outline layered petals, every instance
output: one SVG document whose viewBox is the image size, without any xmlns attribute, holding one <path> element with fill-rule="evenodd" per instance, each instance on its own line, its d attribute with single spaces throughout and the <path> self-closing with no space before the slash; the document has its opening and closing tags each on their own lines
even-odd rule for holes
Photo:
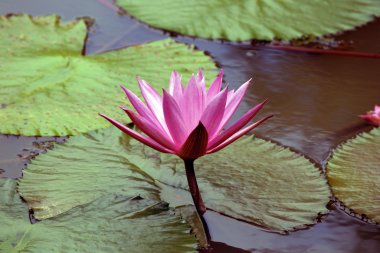
<svg viewBox="0 0 380 253">
<path fill-rule="evenodd" d="M 219 127 L 224 115 L 228 89 L 226 87 L 223 91 L 216 96 L 214 98 L 207 106 L 200 120 L 204 125 L 209 133 L 211 133 L 210 138 L 211 140 L 217 134 L 217 130 Z"/>
<path fill-rule="evenodd" d="M 207 93 L 207 99 L 210 100 L 216 96 L 220 91 L 222 86 L 223 74 L 223 70 L 220 70 L 220 72 L 216 79 L 214 80 L 209 89 Z"/>
<path fill-rule="evenodd" d="M 252 79 L 250 79 L 245 83 L 241 86 L 240 86 L 238 90 L 232 94 L 231 95 L 227 101 L 227 103 L 225 113 L 222 122 L 217 130 L 218 131 L 220 131 L 228 122 L 232 116 L 236 111 L 242 100 L 247 90 Z"/>
<path fill-rule="evenodd" d="M 138 83 L 143 97 L 148 107 L 159 122 L 163 125 L 165 125 L 165 121 L 163 113 L 163 108 L 162 106 L 163 100 L 160 94 L 148 83 L 144 80 L 139 80 L 141 79 L 137 78 Z"/>
<path fill-rule="evenodd" d="M 174 98 L 168 93 L 164 90 L 163 93 L 163 108 L 166 124 L 169 130 L 174 142 L 177 146 L 177 147 L 181 146 L 186 139 L 188 135 L 188 133 L 185 125 L 185 121 L 178 105 Z"/>
<path fill-rule="evenodd" d="M 174 97 L 177 102 L 178 103 L 182 97 L 182 96 L 184 89 L 182 85 L 181 78 L 181 76 L 175 71 L 173 71 L 171 77 L 169 85 L 168 93 Z"/>
<path fill-rule="evenodd" d="M 146 137 L 131 129 L 119 122 L 103 114 L 99 115 L 106 119 L 115 126 L 128 135 L 132 137 L 150 147 L 164 153 L 174 153 L 173 151 L 159 144 L 150 138 Z"/>
<path fill-rule="evenodd" d="M 135 113 L 132 111 L 125 108 L 122 108 L 128 115 L 132 121 L 136 126 L 138 128 L 148 136 L 159 144 L 172 150 L 175 150 L 175 145 L 171 140 L 166 134 L 166 133 L 161 131 L 157 126 L 153 124 L 148 120 Z"/>
<path fill-rule="evenodd" d="M 262 108 L 265 101 L 251 109 L 237 121 L 224 131 L 222 130 L 239 106 L 249 86 L 251 80 L 243 84 L 237 91 L 229 90 L 227 86 L 221 91 L 223 73 L 222 69 L 220 73 L 212 83 L 208 91 L 206 91 L 205 77 L 200 69 L 198 74 L 191 77 L 186 87 L 182 86 L 181 77 L 177 72 L 173 71 L 170 79 L 168 91 L 163 90 L 162 96 L 147 82 L 137 78 L 145 104 L 129 90 L 122 86 L 123 89 L 136 111 L 121 107 L 128 115 L 132 121 L 145 135 L 141 134 L 111 118 L 102 114 L 102 116 L 125 133 L 145 144 L 159 151 L 167 153 L 173 153 L 185 160 L 194 160 L 201 156 L 221 150 L 271 117 L 269 116 L 255 123 L 243 128 Z M 373 114 L 380 114 L 380 107 L 376 106 Z"/>
<path fill-rule="evenodd" d="M 121 85 L 121 87 L 124 91 L 127 97 L 135 109 L 137 113 L 149 121 L 153 124 L 157 126 L 162 130 L 166 130 L 165 129 L 146 105 L 133 93 L 125 87 Z"/>
<path fill-rule="evenodd" d="M 208 148 L 211 149 L 219 145 L 229 138 L 231 136 L 238 131 L 248 123 L 259 111 L 264 105 L 266 101 L 265 101 L 251 109 L 244 115 L 232 125 L 229 128 L 222 132 L 215 138 L 210 141 L 209 144 Z"/>
<path fill-rule="evenodd" d="M 260 120 L 241 130 L 235 133 L 231 136 L 225 141 L 219 145 L 214 148 L 207 151 L 207 154 L 210 154 L 218 151 L 224 148 L 228 145 L 232 143 L 242 136 L 246 134 L 253 129 L 268 119 L 274 116 L 272 115 L 266 117 L 265 118 Z"/>
<path fill-rule="evenodd" d="M 191 129 L 191 130 L 195 128 L 198 124 L 201 116 L 205 107 L 206 101 L 206 95 L 203 88 L 198 84 L 197 78 L 193 75 L 190 79 L 186 87 L 181 101 L 179 101 L 179 105 L 182 113 L 186 119 L 187 127 Z"/>
</svg>

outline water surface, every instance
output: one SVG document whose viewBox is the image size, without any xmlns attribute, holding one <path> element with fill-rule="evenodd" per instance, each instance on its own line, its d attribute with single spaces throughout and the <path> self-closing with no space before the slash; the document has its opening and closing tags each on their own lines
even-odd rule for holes
<svg viewBox="0 0 380 253">
<path fill-rule="evenodd" d="M 323 166 L 331 150 L 343 141 L 362 131 L 367 131 L 371 128 L 356 116 L 370 110 L 374 104 L 380 103 L 380 59 L 294 52 L 269 49 L 264 47 L 256 47 L 250 43 L 230 43 L 197 39 L 177 35 L 172 38 L 180 42 L 195 44 L 197 48 L 208 52 L 225 71 L 225 81 L 233 87 L 237 87 L 253 76 L 254 82 L 232 122 L 254 105 L 269 97 L 269 101 L 257 118 L 270 114 L 276 115 L 257 129 L 254 133 L 292 148 L 310 157 Z M 259 252 L 266 253 L 303 253 L 307 252 L 320 253 L 330 252 L 337 253 L 380 253 L 380 226 L 371 225 L 351 216 L 336 202 L 329 207 L 331 212 L 317 224 L 309 228 L 284 235 L 266 232 L 252 225 L 235 220 L 210 211 L 205 215 L 212 238 L 212 252 L 219 253 Z M 88 16 L 94 18 L 96 22 L 91 28 L 86 47 L 86 54 L 93 54 L 168 37 L 171 34 L 152 29 L 125 15 L 121 15 L 94 0 L 79 1 L 71 0 L 62 1 L 56 0 L 45 1 L 41 0 L 28 1 L 14 0 L 2 0 L 0 4 L 0 14 L 17 13 L 28 13 L 34 15 L 58 14 L 65 20 L 69 20 L 79 17 Z M 35 137 L 20 137 L 0 135 L 0 177 L 19 178 L 29 151 L 38 152 L 33 144 Z M 380 52 L 380 19 L 354 31 L 346 32 L 335 38 L 351 42 L 355 51 Z M 36 140 L 42 141 L 55 139 L 43 137 Z"/>
</svg>

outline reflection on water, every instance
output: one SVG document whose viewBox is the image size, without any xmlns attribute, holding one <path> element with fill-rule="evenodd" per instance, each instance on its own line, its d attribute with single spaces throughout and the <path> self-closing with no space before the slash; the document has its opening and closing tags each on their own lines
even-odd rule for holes
<svg viewBox="0 0 380 253">
<path fill-rule="evenodd" d="M 245 98 L 245 102 L 233 119 L 234 121 L 251 107 L 268 97 L 270 99 L 258 117 L 273 113 L 275 116 L 259 127 L 254 132 L 301 151 L 319 161 L 323 160 L 330 149 L 338 144 L 337 140 L 341 141 L 343 133 L 345 140 L 353 135 L 358 131 L 344 131 L 356 127 L 363 122 L 356 116 L 371 109 L 380 99 L 380 93 L 378 92 L 380 59 L 308 54 L 265 49 L 256 50 L 250 46 L 224 45 L 202 40 L 196 40 L 182 39 L 186 42 L 194 42 L 200 49 L 208 51 L 218 62 L 226 73 L 225 81 L 235 88 L 253 76 L 254 84 Z M 367 127 L 363 123 L 361 131 Z"/>
<path fill-rule="evenodd" d="M 238 118 L 251 107 L 267 98 L 271 99 L 256 119 L 272 113 L 276 116 L 257 128 L 256 133 L 261 136 L 272 139 L 298 150 L 324 165 L 328 152 L 341 142 L 359 132 L 370 129 L 356 115 L 367 111 L 380 102 L 379 81 L 380 60 L 364 58 L 287 52 L 263 48 L 259 49 L 247 44 L 221 43 L 178 36 L 174 38 L 181 42 L 196 44 L 199 49 L 207 51 L 225 71 L 225 81 L 235 88 L 253 76 L 254 82 L 232 122 Z M 292 232 L 288 235 L 281 235 L 265 232 L 252 225 L 237 221 L 212 212 L 207 212 L 206 217 L 213 241 L 212 246 L 217 253 L 263 252 L 302 253 L 307 252 L 360 253 L 378 253 L 380 248 L 380 227 L 372 225 L 368 225 L 332 206 L 332 211 L 322 222 L 305 230 Z M 96 23 L 91 29 L 87 45 L 87 54 L 91 54 L 167 37 L 164 33 L 147 27 L 126 16 L 121 16 L 98 2 L 93 0 L 82 0 L 79 5 L 77 0 L 35 0 L 31 1 L 13 0 L 0 1 L 0 14 L 23 12 L 35 15 L 58 14 L 65 20 L 85 16 L 96 18 Z M 23 148 L 30 148 L 35 138 L 0 136 L 0 169 L 6 170 L 1 176 L 16 178 L 21 176 L 21 169 L 24 162 L 16 156 Z M 378 20 L 356 31 L 344 33 L 337 38 L 354 41 L 355 51 L 380 52 L 380 20 Z"/>
<path fill-rule="evenodd" d="M 375 253 L 379 252 L 380 246 L 380 228 L 374 225 L 369 225 L 355 218 L 351 217 L 337 207 L 331 206 L 332 211 L 322 222 L 305 230 L 292 232 L 288 235 L 281 235 L 273 233 L 264 232 L 252 225 L 240 222 L 235 220 L 210 211 L 206 213 L 205 217 L 208 223 L 211 224 L 209 228 L 214 241 L 220 241 L 228 244 L 232 246 L 238 246 L 253 252 L 261 252 L 302 253 L 306 252 L 321 253 L 331 252 L 336 253 L 357 253 L 362 252 L 371 253 Z M 229 251 L 232 253 L 236 251 Z"/>
</svg>

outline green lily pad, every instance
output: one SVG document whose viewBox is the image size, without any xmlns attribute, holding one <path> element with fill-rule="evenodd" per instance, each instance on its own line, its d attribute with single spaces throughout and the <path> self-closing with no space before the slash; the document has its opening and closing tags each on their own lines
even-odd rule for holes
<svg viewBox="0 0 380 253">
<path fill-rule="evenodd" d="M 131 156 L 137 156 L 129 153 L 124 146 L 126 142 L 125 138 L 118 129 L 112 127 L 103 130 L 99 130 L 70 138 L 66 143 L 56 145 L 54 149 L 49 151 L 45 154 L 37 156 L 23 172 L 23 176 L 20 180 L 19 191 L 28 204 L 34 211 L 34 216 L 38 219 L 46 219 L 65 212 L 76 206 L 88 203 L 104 195 L 116 193 L 126 193 L 130 195 L 140 195 L 146 198 L 159 200 L 159 187 L 155 185 L 155 180 L 144 170 L 128 161 Z M 140 160 L 140 167 L 154 167 L 149 159 L 142 159 L 138 156 Z"/>
<path fill-rule="evenodd" d="M 142 0 L 116 0 L 117 4 L 123 8 L 131 15 L 154 27 L 176 32 L 187 35 L 213 39 L 225 39 L 235 41 L 241 41 L 253 39 L 266 40 L 280 39 L 289 40 L 309 35 L 320 36 L 354 28 L 372 20 L 374 15 L 380 15 L 380 2 L 376 0 L 335 0 L 283 1 L 274 0 L 258 1 L 210 0 L 206 1 L 200 0 L 187 1 L 169 0 L 156 1 Z"/>
<path fill-rule="evenodd" d="M 238 219 L 250 222 L 276 232 L 287 231 L 302 228 L 309 224 L 313 224 L 318 214 L 324 214 L 328 212 L 326 206 L 330 199 L 330 191 L 325 178 L 318 169 L 308 160 L 302 156 L 278 145 L 255 137 L 247 136 L 226 148 L 214 154 L 196 160 L 195 166 L 202 196 L 208 208 Z M 174 171 L 173 175 L 162 177 L 161 181 L 168 185 L 173 185 L 178 189 L 187 189 L 187 184 L 185 180 L 177 180 L 184 177 L 184 170 L 181 160 L 172 156 L 162 155 L 158 164 L 162 167 L 168 167 Z M 181 205 L 185 204 L 187 198 L 182 190 L 173 190 L 171 192 L 166 190 L 162 199 L 169 201 L 177 194 L 176 200 L 180 199 L 185 202 L 177 202 Z"/>
<path fill-rule="evenodd" d="M 209 244 L 207 234 L 201 219 L 194 205 L 186 205 L 186 206 L 182 206 L 177 208 L 176 211 L 178 211 L 183 219 L 191 225 L 192 229 L 192 231 L 195 235 L 199 244 L 200 248 L 208 248 Z"/>
<path fill-rule="evenodd" d="M 157 88 L 166 87 L 169 81 L 171 71 L 175 69 L 181 73 L 187 78 L 200 67 L 207 71 L 216 68 L 211 58 L 189 46 L 168 39 L 95 55 L 86 56 L 82 55 L 87 34 L 87 27 L 83 19 L 63 24 L 57 16 L 37 17 L 31 17 L 27 15 L 18 15 L 7 17 L 0 17 L 0 91 L 0 133 L 33 136 L 57 136 L 72 135 L 110 126 L 108 122 L 98 116 L 99 111 L 115 118 L 124 116 L 124 112 L 114 109 L 128 102 L 124 97 L 119 85 L 123 84 L 137 94 L 140 94 L 135 78 L 137 74 Z"/>
<path fill-rule="evenodd" d="M 346 206 L 358 214 L 363 215 L 380 224 L 380 138 L 380 128 L 375 128 L 367 133 L 363 133 L 341 145 L 333 152 L 332 156 L 327 165 L 327 172 L 328 180 L 332 188 L 334 195 Z"/>
<path fill-rule="evenodd" d="M 102 252 L 106 253 L 113 252 L 170 252 L 174 253 L 183 252 L 196 252 L 197 243 L 194 236 L 190 234 L 190 227 L 177 216 L 169 213 L 167 204 L 145 199 L 132 198 L 124 195 L 109 195 L 95 200 L 88 204 L 77 207 L 52 219 L 45 220 L 34 224 L 30 224 L 27 207 L 21 200 L 16 191 L 16 181 L 0 179 L 0 227 L 0 252 L 15 253 L 26 252 L 30 253 L 75 252 Z"/>
<path fill-rule="evenodd" d="M 191 203 L 184 174 L 184 167 L 180 159 L 172 155 L 162 155 L 121 133 L 118 129 L 111 128 L 88 133 L 82 136 L 74 136 L 66 144 L 57 144 L 54 149 L 38 156 L 24 171 L 24 175 L 19 184 L 19 191 L 38 219 L 48 218 L 89 202 L 93 199 L 106 194 L 127 192 L 158 200 L 160 197 L 174 207 Z M 324 176 L 320 172 L 310 161 L 290 150 L 257 138 L 246 137 L 224 150 L 197 160 L 196 165 L 201 191 L 208 207 L 214 210 L 264 227 L 270 230 L 279 232 L 303 227 L 307 224 L 313 224 L 317 215 L 327 213 L 326 205 L 329 200 L 330 192 Z"/>
</svg>

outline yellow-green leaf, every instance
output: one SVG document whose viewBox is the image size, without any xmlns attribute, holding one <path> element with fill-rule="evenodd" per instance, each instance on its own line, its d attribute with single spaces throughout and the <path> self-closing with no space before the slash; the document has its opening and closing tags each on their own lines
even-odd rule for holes
<svg viewBox="0 0 380 253">
<path fill-rule="evenodd" d="M 5 253 L 59 253 L 63 252 L 100 253 L 135 253 L 139 252 L 185 253 L 196 252 L 197 243 L 194 236 L 190 234 L 190 226 L 182 221 L 179 216 L 171 214 L 168 210 L 167 204 L 146 199 L 136 198 L 123 194 L 110 194 L 96 199 L 89 203 L 76 207 L 65 213 L 50 219 L 44 220 L 34 224 L 30 223 L 28 209 L 16 191 L 17 182 L 9 179 L 0 179 L 0 252 Z"/>
<path fill-rule="evenodd" d="M 330 190 L 324 176 L 318 168 L 305 157 L 273 143 L 254 137 L 244 137 L 225 149 L 215 153 L 201 158 L 195 162 L 195 168 L 201 192 L 207 207 L 232 217 L 256 224 L 272 231 L 280 232 L 293 230 L 315 223 L 318 214 L 324 214 L 328 212 L 326 207 L 330 199 Z M 183 205 L 188 201 L 182 189 L 188 189 L 184 174 L 184 168 L 181 160 L 173 156 L 161 155 L 161 159 L 157 163 L 163 170 L 166 166 L 173 171 L 170 176 L 165 175 L 160 178 L 161 182 L 173 186 L 172 190 L 166 189 L 162 196 L 165 201 L 171 202 L 172 197 L 177 195 L 182 197 L 178 204 Z"/>
<path fill-rule="evenodd" d="M 202 52 L 194 50 L 191 46 L 178 43 L 168 39 L 131 47 L 124 49 L 88 56 L 82 55 L 87 31 L 84 19 L 62 24 L 57 16 L 37 17 L 31 17 L 27 15 L 0 17 L 0 132 L 0 133 L 33 136 L 60 136 L 77 134 L 109 126 L 108 122 L 98 116 L 98 113 L 104 113 L 112 117 L 121 117 L 125 114 L 117 107 L 128 103 L 118 85 L 123 84 L 135 93 L 140 94 L 135 78 L 138 74 L 159 90 L 163 87 L 167 87 L 171 71 L 175 69 L 187 77 L 192 73 L 197 72 L 198 68 L 203 68 L 206 72 L 216 67 L 211 59 Z"/>
<path fill-rule="evenodd" d="M 25 170 L 19 185 L 20 193 L 34 211 L 36 217 L 42 219 L 48 218 L 69 210 L 76 206 L 85 204 L 101 196 L 113 193 L 127 193 L 158 200 L 164 200 L 174 207 L 191 203 L 182 161 L 174 155 L 163 155 L 128 137 L 115 128 L 111 128 L 72 137 L 66 144 L 57 144 L 54 149 L 38 156 Z M 202 194 L 208 207 L 214 210 L 264 227 L 272 231 L 281 232 L 303 227 L 314 222 L 318 215 L 327 212 L 326 206 L 329 201 L 330 192 L 326 180 L 318 168 L 302 156 L 278 145 L 257 138 L 245 137 L 228 148 L 212 155 L 206 156 L 196 161 L 196 169 Z"/>
<path fill-rule="evenodd" d="M 363 215 L 380 224 L 380 128 L 375 128 L 367 133 L 363 133 L 348 141 L 340 146 L 333 152 L 332 157 L 329 161 L 327 167 L 327 171 L 328 179 L 333 191 L 334 195 L 348 207 L 358 214 Z"/>
</svg>

